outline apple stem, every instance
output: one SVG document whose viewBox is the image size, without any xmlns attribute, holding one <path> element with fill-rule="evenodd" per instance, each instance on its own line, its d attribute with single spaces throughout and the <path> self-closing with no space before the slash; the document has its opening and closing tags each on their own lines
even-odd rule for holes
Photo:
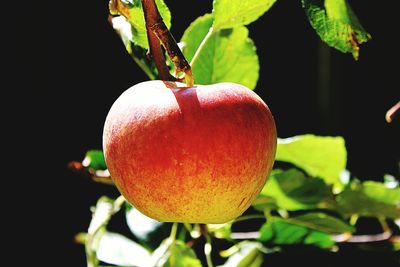
<svg viewBox="0 0 400 267">
<path fill-rule="evenodd" d="M 160 79 L 165 80 L 180 80 L 170 75 L 167 65 L 166 64 L 164 55 L 160 45 L 160 42 L 166 50 L 169 56 L 176 68 L 176 73 L 183 72 L 185 75 L 186 82 L 188 87 L 193 87 L 194 81 L 190 65 L 184 56 L 173 36 L 165 24 L 159 12 L 154 0 L 142 0 L 142 3 L 144 14 L 149 44 L 151 57 L 154 61 L 159 72 Z"/>
</svg>

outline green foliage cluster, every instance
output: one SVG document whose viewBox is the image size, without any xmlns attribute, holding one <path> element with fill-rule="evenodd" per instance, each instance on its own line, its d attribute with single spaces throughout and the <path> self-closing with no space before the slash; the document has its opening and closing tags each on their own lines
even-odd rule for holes
<svg viewBox="0 0 400 267">
<path fill-rule="evenodd" d="M 283 246 L 299 245 L 312 246 L 322 250 L 337 251 L 339 243 L 358 241 L 357 221 L 361 217 L 373 218 L 381 224 L 382 234 L 363 236 L 364 242 L 373 241 L 383 236 L 392 250 L 400 250 L 399 238 L 392 237 L 392 231 L 399 231 L 400 219 L 400 189 L 398 181 L 393 176 L 386 176 L 383 182 L 367 181 L 361 182 L 346 170 L 347 153 L 344 140 L 340 137 L 326 137 L 311 135 L 303 135 L 285 139 L 279 139 L 275 166 L 265 186 L 250 208 L 240 217 L 225 224 L 209 225 L 167 223 L 159 222 L 147 217 L 131 206 L 121 197 L 114 200 L 107 197 L 101 197 L 93 209 L 93 217 L 87 232 L 77 235 L 77 241 L 85 244 L 89 267 L 107 264 L 122 266 L 176 266 L 195 267 L 204 265 L 213 266 L 217 262 L 222 266 L 259 266 L 263 264 L 265 254 L 278 252 Z M 212 13 L 199 17 L 187 28 L 180 41 L 183 53 L 191 65 L 197 84 L 208 84 L 226 81 L 240 83 L 252 89 L 256 88 L 259 72 L 259 62 L 255 45 L 249 37 L 246 25 L 255 21 L 272 7 L 276 0 L 214 0 Z M 350 52 L 357 59 L 360 44 L 370 38 L 357 19 L 346 0 L 302 0 L 302 5 L 311 24 L 323 41 L 342 52 Z M 120 35 L 129 53 L 152 80 L 157 77 L 156 67 L 145 57 L 148 46 L 141 0 L 117 0 L 110 9 L 113 25 Z M 109 179 L 102 151 L 93 150 L 88 152 L 81 166 L 97 181 L 103 182 Z M 133 234 L 129 237 L 107 230 L 108 223 L 117 212 L 124 213 L 126 223 Z M 171 28 L 171 13 L 163 0 L 155 0 L 166 25 Z M 236 226 L 251 220 L 258 221 L 260 226 L 254 231 L 243 232 Z M 212 245 L 224 241 L 224 250 Z M 199 244 L 205 247 L 201 254 L 195 248 Z M 175 67 L 169 62 L 172 74 Z"/>
<path fill-rule="evenodd" d="M 357 221 L 359 217 L 375 218 L 381 225 L 382 235 L 363 235 L 367 242 L 386 234 L 389 249 L 394 251 L 399 249 L 399 241 L 395 238 L 390 239 L 392 229 L 388 225 L 400 224 L 400 189 L 398 181 L 389 175 L 385 177 L 384 182 L 368 181 L 362 182 L 352 176 L 345 170 L 347 154 L 343 137 L 326 137 L 310 135 L 303 135 L 285 139 L 279 139 L 275 166 L 283 165 L 274 169 L 257 199 L 253 202 L 252 207 L 241 216 L 234 220 L 224 224 L 199 225 L 195 224 L 176 224 L 159 222 L 145 216 L 121 198 L 114 200 L 104 197 L 100 198 L 94 210 L 94 214 L 88 233 L 83 234 L 82 242 L 90 242 L 95 261 L 124 266 L 203 266 L 199 257 L 191 247 L 195 243 L 205 242 L 205 252 L 212 250 L 212 244 L 223 240 L 229 248 L 220 251 L 213 258 L 225 262 L 218 266 L 262 266 L 265 254 L 272 253 L 280 250 L 282 246 L 299 245 L 313 246 L 320 249 L 335 251 L 341 243 L 352 242 L 360 237 L 357 233 Z M 130 239 L 120 234 L 107 231 L 107 224 L 113 214 L 124 208 L 126 222 L 134 237 Z M 101 151 L 88 151 L 85 161 L 91 162 L 87 169 L 105 165 Z M 250 232 L 237 232 L 236 225 L 250 220 L 260 221 L 259 230 Z M 206 241 L 202 241 L 202 235 L 206 236 Z"/>
</svg>

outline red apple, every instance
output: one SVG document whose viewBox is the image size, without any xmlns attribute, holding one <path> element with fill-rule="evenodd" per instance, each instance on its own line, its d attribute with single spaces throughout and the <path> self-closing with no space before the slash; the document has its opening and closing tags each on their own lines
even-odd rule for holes
<svg viewBox="0 0 400 267">
<path fill-rule="evenodd" d="M 118 189 L 128 201 L 144 214 L 159 221 L 197 223 L 224 223 L 241 215 L 251 204 L 263 187 L 270 172 L 275 158 L 277 135 L 274 120 L 268 107 L 257 94 L 242 85 L 231 83 L 222 83 L 211 85 L 198 85 L 190 88 L 178 83 L 158 81 L 146 81 L 138 84 L 125 91 L 115 102 L 109 112 L 104 126 L 103 143 L 106 162 L 112 178 Z"/>
</svg>

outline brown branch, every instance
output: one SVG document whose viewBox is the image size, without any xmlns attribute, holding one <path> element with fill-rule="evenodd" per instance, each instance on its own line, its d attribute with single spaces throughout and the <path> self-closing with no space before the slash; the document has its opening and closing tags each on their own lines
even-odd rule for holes
<svg viewBox="0 0 400 267">
<path fill-rule="evenodd" d="M 107 170 L 95 170 L 86 166 L 85 166 L 80 162 L 74 161 L 72 161 L 68 163 L 68 167 L 74 171 L 84 175 L 84 176 L 88 177 L 94 181 L 95 182 L 111 185 L 115 185 L 112 180 L 110 174 Z"/>
<path fill-rule="evenodd" d="M 399 112 L 400 108 L 400 101 L 398 102 L 393 107 L 388 110 L 385 117 L 387 122 L 390 123 L 392 122 L 396 114 Z"/>
<path fill-rule="evenodd" d="M 364 235 L 353 235 L 350 233 L 346 233 L 332 236 L 333 240 L 337 243 L 367 243 L 383 241 L 388 240 L 397 240 L 397 237 L 393 237 L 391 231 L 385 231 L 383 232 L 378 234 Z M 260 232 L 256 231 L 258 232 L 232 232 L 230 236 L 233 239 L 237 240 L 254 239 L 258 239 L 260 236 Z"/>
<path fill-rule="evenodd" d="M 171 75 L 167 66 L 163 51 L 159 40 L 152 30 L 150 26 L 150 21 L 153 15 L 149 15 L 154 11 L 153 9 L 145 8 L 144 9 L 145 5 L 143 5 L 144 17 L 145 17 L 147 34 L 149 46 L 149 50 L 148 54 L 152 60 L 154 60 L 156 66 L 158 71 L 158 75 L 159 79 L 166 81 L 174 81 L 177 79 Z M 147 2 L 147 1 L 143 1 L 143 4 Z"/>
<path fill-rule="evenodd" d="M 163 20 L 158 10 L 154 0 L 142 0 L 142 4 L 146 23 L 146 27 L 149 38 L 150 51 L 158 69 L 159 67 L 156 62 L 162 63 L 165 67 L 165 57 L 163 61 L 159 53 L 157 48 L 151 47 L 156 45 L 151 33 L 148 32 L 152 32 L 160 40 L 162 45 L 163 45 L 176 68 L 176 73 L 184 72 L 187 85 L 189 87 L 193 85 L 193 78 L 190 65 L 185 58 L 171 33 L 168 29 Z M 162 67 L 160 71 L 163 71 Z"/>
</svg>

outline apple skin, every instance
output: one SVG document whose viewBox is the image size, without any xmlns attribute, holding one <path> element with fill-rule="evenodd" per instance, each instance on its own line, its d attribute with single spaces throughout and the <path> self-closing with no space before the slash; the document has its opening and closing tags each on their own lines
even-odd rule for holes
<svg viewBox="0 0 400 267">
<path fill-rule="evenodd" d="M 277 141 L 276 127 L 272 114 L 262 99 L 249 89 L 241 85 L 232 83 L 222 83 L 211 85 L 197 85 L 189 88 L 180 83 L 157 81 L 147 81 L 135 85 L 126 91 L 115 101 L 106 118 L 103 135 L 103 145 L 106 163 L 114 183 L 125 198 L 141 212 L 157 221 L 196 223 L 225 223 L 241 215 L 251 204 L 263 187 L 274 163 Z"/>
</svg>

